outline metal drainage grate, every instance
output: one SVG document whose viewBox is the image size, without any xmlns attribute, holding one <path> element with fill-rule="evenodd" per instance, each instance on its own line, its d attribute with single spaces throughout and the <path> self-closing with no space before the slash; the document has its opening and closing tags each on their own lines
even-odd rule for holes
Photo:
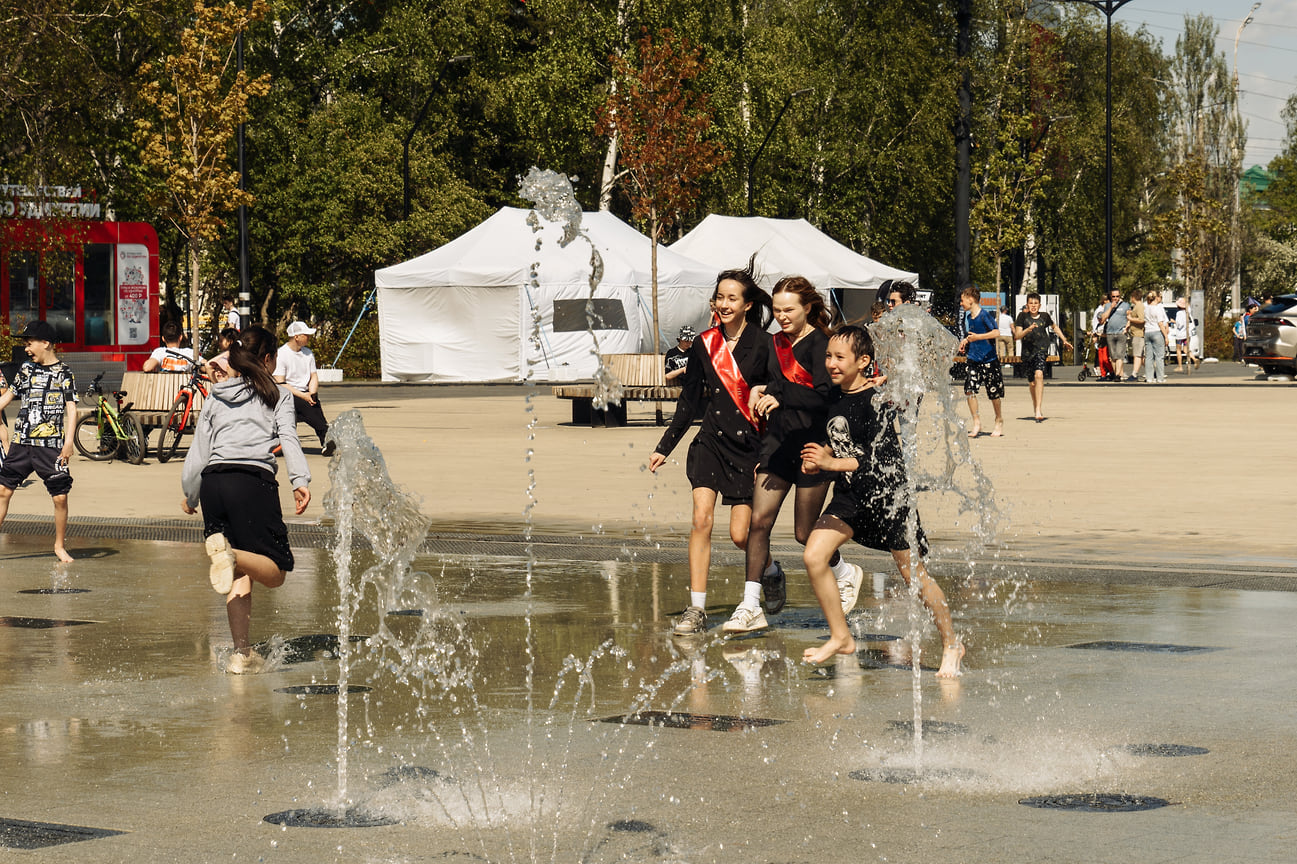
<svg viewBox="0 0 1297 864">
<path fill-rule="evenodd" d="M 725 732 L 767 727 L 783 724 L 788 721 L 775 719 L 689 713 L 689 712 L 646 711 L 630 715 L 599 718 L 594 722 L 601 722 L 678 729 L 692 729 Z"/>
<path fill-rule="evenodd" d="M 1210 752 L 1208 748 L 1198 746 L 1174 744 L 1130 744 L 1122 748 L 1127 752 L 1137 756 L 1156 757 L 1178 757 L 1200 755 L 1204 755 Z"/>
<path fill-rule="evenodd" d="M 398 824 L 398 820 L 388 817 L 356 809 L 348 809 L 343 812 L 321 808 L 287 810 L 265 816 L 262 820 L 268 823 L 289 827 L 326 828 L 359 828 L 380 827 Z"/>
<path fill-rule="evenodd" d="M 61 627 L 75 626 L 96 623 L 91 621 L 37 618 L 14 616 L 0 616 L 0 627 L 22 628 L 29 629 L 47 629 Z"/>
<path fill-rule="evenodd" d="M 0 818 L 0 847 L 16 849 L 37 849 L 111 836 L 126 833 L 121 831 L 53 823 L 49 823 Z"/>
<path fill-rule="evenodd" d="M 296 685 L 280 688 L 276 688 L 275 692 L 283 693 L 291 695 L 338 695 L 339 689 L 337 684 L 314 684 L 310 685 Z M 348 685 L 346 693 L 362 693 L 372 691 L 371 687 L 360 685 Z"/>
<path fill-rule="evenodd" d="M 876 670 L 886 669 L 908 671 L 912 671 L 912 665 L 908 662 L 899 662 L 893 658 L 891 652 L 887 649 L 867 648 L 856 651 L 856 657 L 860 668 Z M 937 671 L 937 667 L 921 665 L 922 671 Z"/>
<path fill-rule="evenodd" d="M 892 768 L 880 767 L 851 771 L 848 775 L 850 779 L 867 782 L 877 782 L 897 784 L 913 784 L 937 780 L 951 780 L 964 781 L 978 779 L 978 773 L 961 769 L 947 768 L 926 768 L 920 771 L 910 768 Z"/>
<path fill-rule="evenodd" d="M 1190 646 L 1160 643 L 1146 643 L 1119 641 L 1101 640 L 1071 645 L 1066 647 L 1076 649 L 1157 653 L 1185 654 L 1210 652 L 1220 650 L 1220 648 L 1204 646 Z"/>
<path fill-rule="evenodd" d="M 1094 793 L 1037 796 L 1021 799 L 1019 803 L 1028 806 L 1044 809 L 1053 809 L 1096 813 L 1145 811 L 1168 806 L 1172 803 L 1157 797 L 1120 794 Z"/>
<path fill-rule="evenodd" d="M 946 735 L 967 735 L 970 730 L 968 726 L 960 723 L 935 720 L 924 720 L 922 726 L 923 734 Z M 894 720 L 888 722 L 888 727 L 895 731 L 902 732 L 911 736 L 914 734 L 914 722 L 910 720 Z"/>
<path fill-rule="evenodd" d="M 63 595 L 89 593 L 90 589 L 80 588 L 38 588 L 36 589 L 22 589 L 17 592 L 21 594 L 38 595 Z"/>
</svg>

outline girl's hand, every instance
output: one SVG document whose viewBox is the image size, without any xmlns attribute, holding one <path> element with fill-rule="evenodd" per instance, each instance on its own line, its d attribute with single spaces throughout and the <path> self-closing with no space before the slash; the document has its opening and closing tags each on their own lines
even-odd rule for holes
<svg viewBox="0 0 1297 864">
<path fill-rule="evenodd" d="M 296 487 L 293 491 L 296 515 L 301 515 L 307 508 L 312 498 L 308 487 Z"/>
<path fill-rule="evenodd" d="M 758 416 L 769 416 L 770 412 L 779 407 L 780 404 L 775 396 L 763 395 L 755 402 L 754 411 Z"/>
<path fill-rule="evenodd" d="M 749 410 L 757 411 L 756 407 L 759 402 L 765 395 L 766 385 L 758 385 L 751 388 L 749 392 Z"/>
<path fill-rule="evenodd" d="M 648 468 L 651 473 L 655 473 L 658 468 L 665 463 L 666 457 L 656 451 L 651 456 L 648 463 Z"/>
<path fill-rule="evenodd" d="M 820 444 L 812 442 L 805 445 L 801 453 L 803 468 L 808 473 L 815 473 L 819 470 L 831 470 L 833 458 L 833 452 L 830 448 Z"/>
<path fill-rule="evenodd" d="M 190 506 L 187 499 L 182 499 L 181 511 L 188 515 L 192 515 L 196 513 L 196 509 Z"/>
</svg>

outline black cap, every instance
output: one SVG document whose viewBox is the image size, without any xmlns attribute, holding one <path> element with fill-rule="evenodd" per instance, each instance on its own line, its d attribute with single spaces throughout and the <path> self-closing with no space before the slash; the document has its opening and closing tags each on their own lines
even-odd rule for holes
<svg viewBox="0 0 1297 864">
<path fill-rule="evenodd" d="M 43 320 L 35 320 L 27 323 L 22 335 L 23 340 L 34 340 L 54 343 L 58 341 L 56 332 L 52 325 Z"/>
</svg>

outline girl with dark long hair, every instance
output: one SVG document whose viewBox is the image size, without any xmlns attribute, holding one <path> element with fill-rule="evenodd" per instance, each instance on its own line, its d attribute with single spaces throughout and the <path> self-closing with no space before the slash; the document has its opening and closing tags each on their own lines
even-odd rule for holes
<svg viewBox="0 0 1297 864">
<path fill-rule="evenodd" d="M 703 409 L 701 428 L 690 445 L 685 469 L 692 488 L 692 518 L 689 545 L 690 603 L 673 628 L 678 636 L 706 632 L 706 586 L 711 557 L 711 537 L 717 499 L 730 507 L 730 539 L 740 550 L 747 546 L 755 469 L 760 451 L 760 421 L 752 409 L 750 397 L 752 387 L 766 383 L 770 340 L 764 330 L 771 318 L 771 298 L 756 284 L 751 260 L 746 268 L 720 272 L 711 303 L 718 324 L 700 334 L 691 346 L 680 397 L 672 421 L 649 460 L 648 468 L 655 473 L 685 434 L 693 418 Z"/>
<path fill-rule="evenodd" d="M 310 503 L 310 476 L 297 434 L 292 395 L 272 378 L 277 346 L 271 333 L 255 325 L 244 331 L 228 350 L 229 377 L 215 384 L 202 409 L 182 473 L 183 511 L 192 515 L 201 502 L 212 588 L 226 596 L 227 615 L 234 647 L 226 668 L 232 674 L 260 672 L 265 660 L 250 648 L 251 585 L 254 581 L 271 588 L 282 585 L 294 562 L 281 512 L 276 474 L 277 464 L 272 449 L 277 439 L 283 450 L 298 516 Z"/>
</svg>

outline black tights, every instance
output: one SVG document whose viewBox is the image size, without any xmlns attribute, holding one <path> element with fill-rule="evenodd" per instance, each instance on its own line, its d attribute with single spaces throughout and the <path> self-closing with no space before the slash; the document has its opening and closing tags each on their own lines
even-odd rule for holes
<svg viewBox="0 0 1297 864">
<path fill-rule="evenodd" d="M 770 560 L 769 551 L 771 532 L 783 502 L 793 485 L 772 473 L 758 473 L 756 479 L 746 554 L 746 581 L 759 581 Z M 797 542 L 804 546 L 823 508 L 830 484 L 826 482 L 817 486 L 797 487 L 794 497 L 794 531 Z M 837 552 L 829 564 L 834 565 L 841 559 Z"/>
</svg>

